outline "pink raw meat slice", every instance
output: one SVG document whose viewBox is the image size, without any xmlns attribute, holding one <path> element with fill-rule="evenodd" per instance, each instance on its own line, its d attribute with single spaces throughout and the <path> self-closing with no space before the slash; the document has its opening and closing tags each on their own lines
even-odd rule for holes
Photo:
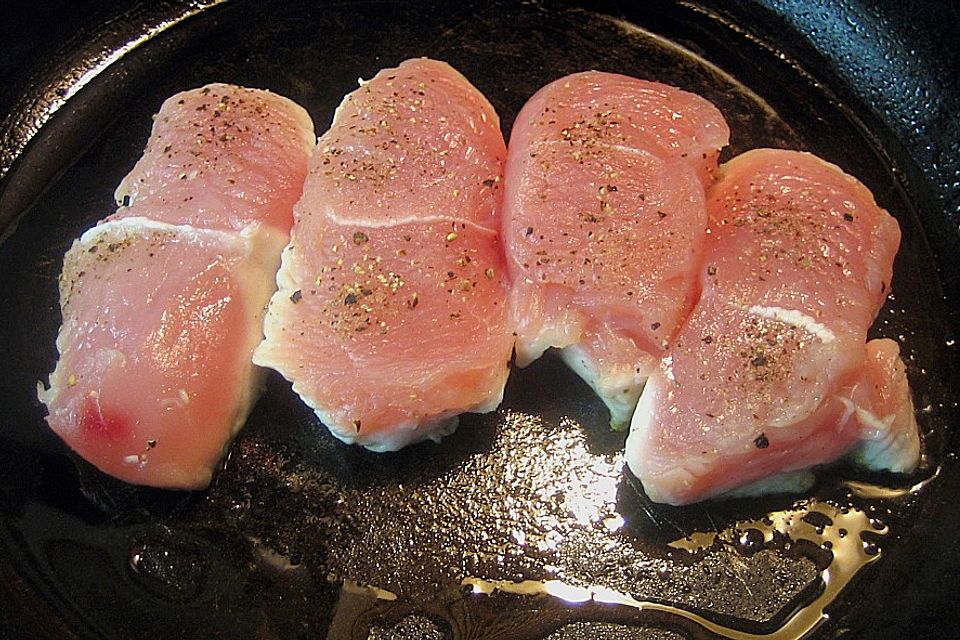
<svg viewBox="0 0 960 640">
<path fill-rule="evenodd" d="M 155 118 L 151 134 L 142 157 L 117 188 L 115 195 L 120 209 L 109 218 L 140 217 L 199 228 L 241 231 L 253 222 L 276 227 L 285 237 L 293 223 L 292 208 L 301 195 L 306 172 L 306 160 L 316 141 L 312 121 L 304 109 L 291 100 L 268 91 L 217 83 L 179 93 L 166 100 Z"/>
<path fill-rule="evenodd" d="M 741 494 L 796 488 L 813 481 L 809 468 L 851 455 L 869 468 L 910 472 L 919 461 L 919 436 L 897 343 L 887 340 L 866 341 L 866 333 L 886 297 L 901 233 L 895 220 L 877 205 L 867 188 L 835 166 L 806 153 L 765 149 L 747 152 L 721 167 L 721 177 L 708 193 L 710 221 L 701 278 L 702 296 L 671 350 L 651 376 L 638 405 L 627 443 L 627 463 L 653 501 L 683 504 L 734 491 Z"/>
<path fill-rule="evenodd" d="M 273 273 L 277 260 L 275 247 L 258 237 L 254 227 L 249 234 L 195 229 L 136 218 L 103 223 L 86 232 L 67 254 L 61 279 L 62 325 L 57 342 L 61 357 L 50 379 L 50 390 L 39 393 L 49 408 L 48 424 L 79 454 L 105 472 L 131 483 L 178 488 L 196 488 L 208 485 L 213 470 L 233 435 L 242 425 L 255 398 L 256 378 L 250 354 L 262 336 L 259 324 L 264 304 L 273 290 Z"/>
<path fill-rule="evenodd" d="M 485 98 L 448 64 L 417 58 L 382 71 L 344 99 L 329 130 L 319 141 L 301 199 L 295 209 L 296 220 L 277 280 L 280 288 L 272 300 L 265 324 L 266 339 L 256 350 L 254 362 L 277 369 L 338 439 L 379 451 L 394 450 L 421 439 L 438 439 L 451 431 L 460 412 L 489 412 L 501 402 L 513 341 L 506 314 L 506 271 L 497 233 L 502 165 L 506 153 L 496 114 Z"/>
<path fill-rule="evenodd" d="M 210 482 L 213 468 L 244 421 L 259 389 L 260 376 L 251 361 L 252 351 L 262 336 L 261 324 L 292 218 L 292 205 L 300 195 L 313 140 L 312 125 L 305 111 L 293 102 L 270 93 L 225 85 L 211 85 L 172 96 L 160 109 L 145 154 L 117 191 L 126 206 L 83 235 L 66 255 L 60 284 L 63 324 L 56 342 L 61 356 L 47 389 L 39 388 L 39 398 L 49 407 L 48 425 L 80 455 L 105 472 L 132 483 L 183 489 L 203 488 Z"/>
<path fill-rule="evenodd" d="M 504 238 L 513 287 L 511 306 L 517 328 L 517 363 L 524 367 L 551 347 L 559 348 L 561 357 L 595 389 L 610 409 L 612 427 L 622 427 L 628 422 L 643 384 L 692 306 L 697 294 L 695 272 L 704 238 L 707 217 L 703 187 L 711 181 L 719 150 L 727 144 L 729 132 L 720 112 L 705 99 L 669 86 L 608 73 L 593 71 L 569 75 L 546 86 L 531 98 L 518 115 L 511 136 L 504 197 Z"/>
</svg>

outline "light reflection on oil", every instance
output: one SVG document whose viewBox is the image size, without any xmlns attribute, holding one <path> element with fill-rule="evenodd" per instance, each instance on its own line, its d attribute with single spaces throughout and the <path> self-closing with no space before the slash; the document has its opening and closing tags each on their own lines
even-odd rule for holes
<svg viewBox="0 0 960 640">
<path fill-rule="evenodd" d="M 364 596 L 379 600 L 390 601 L 396 601 L 398 597 L 395 593 L 379 587 L 371 585 L 363 585 L 353 580 L 347 579 L 342 581 L 342 587 L 343 591 L 349 594 Z M 328 582 L 335 583 L 340 581 L 333 575 L 327 577 Z"/>
<path fill-rule="evenodd" d="M 908 495 L 915 494 L 939 477 L 941 471 L 941 467 L 937 466 L 933 473 L 928 477 L 908 487 L 903 488 L 891 487 L 887 487 L 869 483 L 857 481 L 847 481 L 842 484 L 851 490 L 852 494 L 860 498 L 873 499 L 891 499 L 903 497 Z"/>
<path fill-rule="evenodd" d="M 797 503 L 794 509 L 772 512 L 760 520 L 741 522 L 735 527 L 718 532 L 699 532 L 670 544 L 674 548 L 698 552 L 719 543 L 733 547 L 741 544 L 745 531 L 756 531 L 762 534 L 764 545 L 773 542 L 775 534 L 783 535 L 793 541 L 808 541 L 832 553 L 832 558 L 820 575 L 823 586 L 816 598 L 790 615 L 778 629 L 766 634 L 751 633 L 719 624 L 682 608 L 654 602 L 638 600 L 627 594 L 601 586 L 584 587 L 568 584 L 558 580 L 513 582 L 485 580 L 473 577 L 464 578 L 462 585 L 471 587 L 474 593 L 491 595 L 497 591 L 518 595 L 547 595 L 572 603 L 594 602 L 670 614 L 723 637 L 735 640 L 783 640 L 799 638 L 814 630 L 828 618 L 825 608 L 833 601 L 860 570 L 880 558 L 880 549 L 862 534 L 886 535 L 889 529 L 874 522 L 860 509 L 840 508 L 827 503 L 811 500 Z M 811 518 L 811 514 L 819 514 L 819 518 Z"/>
<path fill-rule="evenodd" d="M 578 461 L 583 460 L 584 464 L 578 465 L 564 490 L 564 505 L 578 525 L 587 526 L 603 523 L 609 519 L 618 517 L 616 510 L 617 489 L 622 476 L 622 456 L 616 456 L 611 460 L 596 457 L 589 453 L 582 442 L 578 442 L 575 450 L 568 452 L 571 458 Z"/>
</svg>

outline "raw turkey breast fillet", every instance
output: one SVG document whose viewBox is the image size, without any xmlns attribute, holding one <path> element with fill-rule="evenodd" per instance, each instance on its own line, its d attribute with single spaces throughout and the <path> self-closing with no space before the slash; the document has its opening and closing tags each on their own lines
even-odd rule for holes
<svg viewBox="0 0 960 640">
<path fill-rule="evenodd" d="M 330 129 L 320 138 L 301 199 L 294 210 L 296 219 L 277 279 L 280 288 L 270 303 L 263 343 L 256 349 L 255 362 L 278 370 L 337 438 L 378 451 L 394 450 L 419 440 L 441 438 L 456 426 L 459 413 L 491 411 L 501 402 L 514 340 L 506 312 L 507 275 L 501 249 L 498 220 L 505 148 L 497 116 L 489 102 L 460 74 L 445 63 L 418 58 L 380 72 L 344 98 Z"/>
<path fill-rule="evenodd" d="M 810 468 L 848 456 L 869 469 L 909 473 L 919 463 L 920 443 L 904 367 L 896 342 L 886 339 L 867 340 L 867 332 L 889 292 L 893 261 L 900 241 L 899 226 L 862 184 L 833 165 L 805 153 L 763 148 L 743 154 L 721 167 L 720 178 L 708 192 L 709 221 L 707 246 L 698 279 L 703 293 L 690 318 L 643 390 L 627 442 L 626 460 L 651 500 L 679 505 L 722 494 L 741 495 L 806 487 L 813 481 Z"/>
<path fill-rule="evenodd" d="M 235 433 L 244 423 L 258 392 L 261 376 L 250 357 L 262 336 L 262 319 L 292 220 L 292 207 L 300 195 L 315 137 L 309 115 L 292 101 L 268 92 L 219 83 L 169 97 L 157 115 L 144 155 L 117 189 L 118 211 L 82 235 L 66 254 L 60 281 L 60 300 L 63 322 L 57 340 L 60 357 L 47 389 L 40 387 L 39 396 L 49 409 L 48 424 L 72 449 L 101 470 L 130 483 L 194 490 L 205 487 Z"/>
<path fill-rule="evenodd" d="M 720 112 L 704 98 L 669 86 L 610 73 L 591 71 L 560 78 L 538 91 L 520 111 L 511 133 L 504 200 L 504 243 L 513 284 L 510 307 L 517 330 L 517 364 L 524 367 L 552 347 L 605 400 L 615 429 L 627 425 L 644 382 L 696 300 L 695 272 L 704 240 L 706 223 L 705 186 L 711 182 L 720 149 L 727 144 L 729 131 Z"/>
</svg>

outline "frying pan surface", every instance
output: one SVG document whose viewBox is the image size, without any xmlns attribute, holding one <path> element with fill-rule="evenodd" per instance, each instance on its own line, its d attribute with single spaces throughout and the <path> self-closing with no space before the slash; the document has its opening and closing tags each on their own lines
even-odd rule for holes
<svg viewBox="0 0 960 640">
<path fill-rule="evenodd" d="M 57 3 L 28 9 L 6 8 L 0 97 L 0 342 L 6 369 L 0 388 L 0 636 L 15 638 L 689 638 L 727 637 L 934 638 L 957 625 L 958 557 L 957 389 L 958 161 L 956 55 L 957 12 L 946 3 L 708 2 L 588 3 L 535 1 L 258 3 L 257 2 Z M 526 98 L 548 80 L 591 67 L 667 82 L 699 93 L 720 106 L 734 131 L 726 158 L 756 145 L 811 150 L 861 178 L 904 231 L 891 296 L 871 334 L 901 341 L 924 435 L 925 462 L 910 479 L 873 475 L 844 466 L 828 471 L 808 495 L 669 507 L 649 503 L 622 467 L 623 434 L 609 432 L 602 404 L 552 356 L 513 373 L 500 411 L 463 417 L 459 431 L 439 445 L 428 443 L 383 456 L 335 442 L 277 375 L 268 379 L 267 389 L 208 491 L 182 494 L 114 482 L 73 456 L 45 426 L 35 387 L 53 368 L 58 323 L 57 280 L 63 254 L 76 236 L 112 210 L 112 190 L 139 156 L 160 102 L 177 91 L 216 80 L 272 89 L 303 104 L 323 131 L 342 95 L 383 67 L 420 54 L 449 61 L 483 91 L 501 114 L 505 135 Z"/>
</svg>

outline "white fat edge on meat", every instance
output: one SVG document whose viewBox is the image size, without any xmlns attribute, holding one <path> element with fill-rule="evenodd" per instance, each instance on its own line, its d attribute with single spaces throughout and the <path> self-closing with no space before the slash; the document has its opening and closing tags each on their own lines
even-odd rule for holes
<svg viewBox="0 0 960 640">
<path fill-rule="evenodd" d="M 351 218 L 338 215 L 332 208 L 328 207 L 325 212 L 325 216 L 329 221 L 342 226 L 358 226 L 373 229 L 391 228 L 408 224 L 443 224 L 469 227 L 487 234 L 496 232 L 493 228 L 487 227 L 476 222 L 451 216 L 433 215 L 425 215 L 421 216 L 409 214 L 401 218 L 382 219 L 374 218 Z"/>
<path fill-rule="evenodd" d="M 65 264 L 72 253 L 86 250 L 89 246 L 112 236 L 119 238 L 128 237 L 143 232 L 154 232 L 165 233 L 180 237 L 191 243 L 233 245 L 242 248 L 246 259 L 251 265 L 251 274 L 253 281 L 266 279 L 270 282 L 265 287 L 271 294 L 274 288 L 273 278 L 280 261 L 280 251 L 287 243 L 287 234 L 271 225 L 256 222 L 248 224 L 238 231 L 199 228 L 191 225 L 169 223 L 138 216 L 134 216 L 106 221 L 87 230 L 72 246 L 65 259 Z"/>
<path fill-rule="evenodd" d="M 272 335 L 282 335 L 285 329 L 281 308 L 286 304 L 290 303 L 293 292 L 300 288 L 296 277 L 295 241 L 292 237 L 289 243 L 283 248 L 280 254 L 280 266 L 275 275 L 275 283 L 274 292 L 266 306 L 266 312 L 263 323 L 263 338 L 253 351 L 252 358 L 253 363 L 261 367 L 274 368 L 275 360 L 267 336 Z"/>
<path fill-rule="evenodd" d="M 518 338 L 515 344 L 515 363 L 518 368 L 525 368 L 540 358 L 550 348 L 553 341 L 550 337 L 552 334 L 540 332 L 534 340 L 522 340 Z"/>
<path fill-rule="evenodd" d="M 459 416 L 462 411 L 457 410 L 427 419 L 418 420 L 414 418 L 393 424 L 389 430 L 379 431 L 373 439 L 366 438 L 362 431 L 362 424 L 359 430 L 352 422 L 345 424 L 332 412 L 318 405 L 299 389 L 300 385 L 295 382 L 292 388 L 313 411 L 334 437 L 349 445 L 357 444 L 371 451 L 379 453 L 397 451 L 409 445 L 429 439 L 438 443 L 445 437 L 455 432 L 459 425 Z"/>
<path fill-rule="evenodd" d="M 258 223 L 252 223 L 238 231 L 197 228 L 191 225 L 169 223 L 140 216 L 133 216 L 117 219 L 107 220 L 85 231 L 70 249 L 67 256 L 76 251 L 81 251 L 111 235 L 120 238 L 134 235 L 139 232 L 148 232 L 152 231 L 172 234 L 183 237 L 191 241 L 210 241 L 228 244 L 239 242 L 251 242 L 258 245 L 264 236 L 268 237 L 272 236 L 269 229 L 263 228 L 269 226 Z M 254 253 L 259 247 L 251 246 L 250 252 Z"/>
<path fill-rule="evenodd" d="M 588 384 L 606 405 L 610 414 L 610 427 L 615 430 L 623 430 L 628 426 L 634 413 L 644 385 L 653 367 L 649 364 L 639 363 L 628 371 L 617 371 L 602 375 L 596 361 L 589 353 L 578 344 L 574 344 L 559 350 L 560 357 L 570 369 Z"/>
<path fill-rule="evenodd" d="M 818 338 L 823 343 L 828 344 L 836 340 L 836 335 L 827 327 L 810 316 L 800 311 L 774 306 L 753 305 L 742 308 L 749 313 L 788 324 L 804 330 Z"/>
<path fill-rule="evenodd" d="M 852 399 L 844 396 L 837 396 L 846 409 L 844 418 L 854 417 L 863 428 L 860 444 L 851 452 L 850 457 L 860 465 L 868 469 L 878 471 L 890 471 L 896 473 L 909 473 L 915 469 L 920 459 L 919 429 L 914 414 L 911 410 L 879 416 L 867 409 L 856 405 Z"/>
<path fill-rule="evenodd" d="M 232 231 L 201 229 L 188 225 L 177 225 L 140 217 L 129 217 L 104 222 L 87 230 L 73 244 L 64 259 L 65 266 L 69 264 L 72 256 L 85 254 L 96 243 L 112 239 L 120 240 L 146 232 L 161 232 L 181 237 L 187 241 L 215 245 L 232 245 L 240 247 L 245 255 L 243 273 L 238 274 L 251 316 L 251 336 L 255 333 L 257 337 L 250 340 L 255 343 L 261 334 L 261 320 L 268 300 L 274 289 L 273 275 L 279 261 L 278 250 L 286 243 L 286 234 L 268 225 L 253 222 L 238 232 Z M 263 383 L 265 373 L 262 369 L 251 367 L 248 384 L 244 389 L 230 426 L 231 435 L 236 434 L 244 424 Z M 60 360 L 51 375 L 49 388 L 38 382 L 38 399 L 48 407 L 55 401 L 64 382 L 70 386 L 69 379 L 61 380 L 65 375 Z M 62 355 L 67 347 L 69 319 L 65 318 L 56 340 L 58 354 Z M 125 461 L 132 463 L 144 463 L 138 452 L 125 457 Z M 182 392 L 170 400 L 183 403 Z M 229 446 L 229 439 L 224 446 Z"/>
<path fill-rule="evenodd" d="M 808 489 L 814 484 L 815 475 L 810 468 L 798 470 L 771 475 L 741 486 L 716 496 L 717 499 L 729 499 L 751 497 L 756 497 L 775 494 L 788 494 L 799 493 Z"/>
<path fill-rule="evenodd" d="M 557 348 L 562 354 L 563 350 L 576 344 L 580 341 L 582 333 L 582 323 L 568 316 L 568 320 L 561 320 L 550 323 L 542 323 L 539 330 L 532 336 L 522 332 L 515 342 L 515 365 L 520 368 L 525 368 L 541 357 L 549 348 Z M 509 295 L 512 296 L 516 295 L 516 287 Z M 569 365 L 572 369 L 577 370 L 573 365 Z"/>
<path fill-rule="evenodd" d="M 487 400 L 469 407 L 452 409 L 433 416 L 413 417 L 391 425 L 390 429 L 377 431 L 370 439 L 362 431 L 362 423 L 359 429 L 352 422 L 346 422 L 330 408 L 322 406 L 307 394 L 303 384 L 295 380 L 292 385 L 293 391 L 313 410 L 315 414 L 336 438 L 349 445 L 356 444 L 375 452 L 388 452 L 397 451 L 409 445 L 426 440 L 437 442 L 456 431 L 459 425 L 459 416 L 464 413 L 488 413 L 498 408 L 502 402 L 504 385 L 497 386 L 498 393 L 491 394 Z"/>
</svg>

